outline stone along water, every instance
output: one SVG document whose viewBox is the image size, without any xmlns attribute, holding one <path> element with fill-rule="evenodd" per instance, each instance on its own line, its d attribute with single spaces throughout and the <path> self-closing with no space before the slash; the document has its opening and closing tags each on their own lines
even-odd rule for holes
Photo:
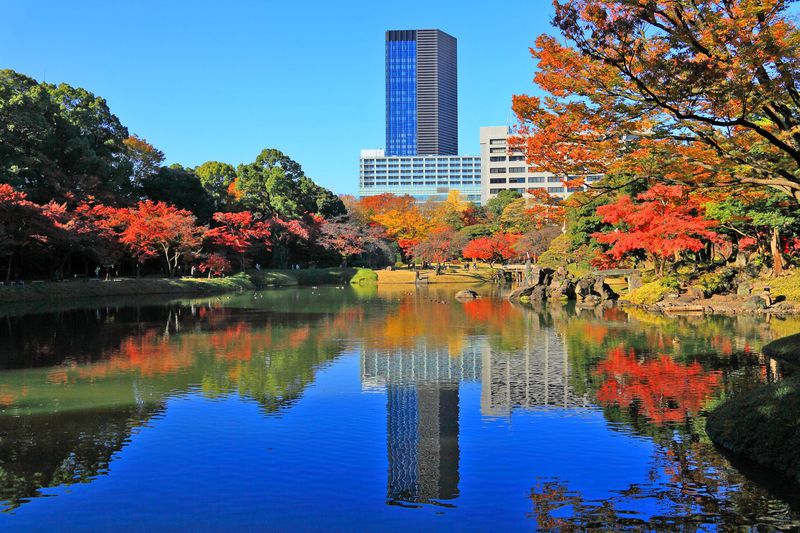
<svg viewBox="0 0 800 533">
<path fill-rule="evenodd" d="M 667 318 L 614 308 L 590 311 L 558 307 L 539 309 L 515 305 L 488 294 L 475 301 L 454 301 L 455 289 L 290 289 L 171 303 L 133 301 L 116 307 L 102 302 L 48 313 L 20 311 L 0 316 L 0 520 L 1 530 L 62 529 L 144 530 L 173 529 L 511 529 L 726 529 L 760 524 L 774 528 L 798 527 L 798 489 L 750 466 L 729 461 L 707 440 L 703 413 L 722 398 L 766 380 L 780 379 L 780 368 L 758 355 L 762 343 L 800 329 L 800 321 L 751 318 Z"/>
</svg>

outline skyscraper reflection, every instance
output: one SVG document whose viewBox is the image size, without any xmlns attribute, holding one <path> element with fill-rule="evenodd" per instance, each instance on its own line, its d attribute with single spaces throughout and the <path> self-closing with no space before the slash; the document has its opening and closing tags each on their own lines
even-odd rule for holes
<svg viewBox="0 0 800 533">
<path fill-rule="evenodd" d="M 458 497 L 459 470 L 459 381 L 476 381 L 480 375 L 480 351 L 477 346 L 453 357 L 445 350 L 430 351 L 425 348 L 393 351 L 375 351 L 362 355 L 362 384 L 367 388 L 386 386 L 387 397 L 387 444 L 388 466 L 387 499 L 390 503 L 450 500 Z"/>
</svg>

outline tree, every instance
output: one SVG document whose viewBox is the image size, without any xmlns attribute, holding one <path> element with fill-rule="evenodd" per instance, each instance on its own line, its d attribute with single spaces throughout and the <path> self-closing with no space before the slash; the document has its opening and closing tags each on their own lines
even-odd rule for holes
<svg viewBox="0 0 800 533">
<path fill-rule="evenodd" d="M 678 259 L 683 252 L 690 251 L 696 252 L 704 248 L 707 243 L 717 240 L 717 234 L 711 229 L 718 224 L 703 217 L 701 204 L 682 186 L 655 185 L 648 191 L 637 196 L 637 203 L 628 195 L 621 195 L 615 203 L 598 207 L 596 212 L 602 216 L 604 222 L 613 225 L 612 229 L 592 235 L 598 242 L 612 246 L 605 254 L 606 259 L 617 262 L 632 254 L 643 253 L 656 264 L 659 274 L 663 276 L 665 264 L 672 259 Z"/>
<path fill-rule="evenodd" d="M 381 253 L 384 257 L 389 257 L 391 253 L 384 239 L 384 234 L 381 228 L 374 226 L 364 225 L 342 218 L 331 220 L 323 220 L 320 227 L 319 244 L 324 248 L 340 255 L 343 265 L 347 265 L 349 258 L 356 255 Z"/>
<path fill-rule="evenodd" d="M 635 179 L 656 179 L 694 185 L 720 185 L 745 184 L 772 187 L 800 201 L 800 87 L 800 34 L 787 13 L 789 2 L 782 0 L 709 0 L 690 2 L 679 0 L 555 0 L 554 24 L 568 43 L 546 34 L 539 37 L 532 52 L 537 62 L 536 85 L 547 94 L 543 97 L 514 96 L 513 107 L 521 125 L 511 147 L 525 150 L 529 164 L 565 177 L 595 173 L 631 173 Z"/>
<path fill-rule="evenodd" d="M 24 250 L 30 250 L 47 242 L 52 222 L 43 213 L 41 207 L 28 200 L 26 194 L 18 191 L 6 184 L 0 184 L 0 256 L 6 257 L 8 261 L 4 280 L 9 281 L 12 273 L 14 258 Z"/>
<path fill-rule="evenodd" d="M 449 261 L 458 255 L 464 244 L 463 238 L 450 227 L 445 226 L 434 229 L 423 239 L 410 250 L 414 257 L 423 261 L 433 263 L 441 263 Z"/>
<path fill-rule="evenodd" d="M 515 200 L 522 198 L 522 194 L 517 191 L 508 189 L 503 189 L 495 197 L 488 200 L 485 206 L 485 210 L 487 215 L 495 219 L 499 219 L 499 218 L 506 207 Z"/>
<path fill-rule="evenodd" d="M 331 219 L 345 215 L 347 211 L 344 204 L 340 198 L 328 189 L 320 186 L 306 176 L 301 176 L 298 182 L 299 195 L 302 209 L 305 213 L 311 213 L 318 214 L 327 219 Z"/>
<path fill-rule="evenodd" d="M 489 262 L 491 267 L 496 262 L 503 262 L 519 254 L 514 247 L 520 235 L 506 234 L 501 233 L 488 237 L 479 237 L 467 243 L 463 249 L 462 254 L 465 258 L 483 260 Z"/>
<path fill-rule="evenodd" d="M 216 212 L 212 218 L 216 226 L 206 231 L 205 236 L 212 244 L 226 248 L 238 255 L 241 271 L 245 271 L 245 255 L 255 247 L 260 245 L 266 249 L 271 248 L 269 239 L 271 234 L 269 223 L 257 220 L 249 210 L 235 213 Z"/>
<path fill-rule="evenodd" d="M 130 188 L 136 194 L 141 194 L 141 189 L 144 183 L 150 178 L 158 173 L 164 161 L 164 154 L 159 150 L 145 140 L 135 135 L 131 135 L 123 141 L 126 151 L 126 156 L 131 165 Z"/>
<path fill-rule="evenodd" d="M 4 125 L 0 130 L 0 175 L 3 182 L 11 184 L 27 194 L 31 201 L 42 203 L 55 199 L 81 198 L 91 195 L 111 198 L 127 194 L 131 163 L 127 160 L 124 140 L 128 138 L 128 131 L 110 111 L 105 100 L 83 89 L 63 84 L 57 86 L 36 81 L 11 70 L 0 70 L 0 124 Z"/>
<path fill-rule="evenodd" d="M 209 278 L 216 276 L 220 276 L 231 270 L 231 265 L 227 258 L 222 255 L 211 253 L 204 261 L 200 263 L 199 268 L 200 272 L 207 272 Z"/>
<path fill-rule="evenodd" d="M 533 258 L 535 262 L 542 253 L 548 250 L 552 242 L 562 234 L 560 226 L 546 226 L 541 228 L 532 230 L 520 237 L 515 246 L 515 249 L 522 254 L 530 254 Z"/>
<path fill-rule="evenodd" d="M 781 275 L 784 265 L 782 235 L 792 229 L 800 229 L 800 213 L 792 200 L 775 191 L 742 191 L 735 195 L 721 194 L 719 200 L 713 200 L 705 204 L 707 217 L 719 221 L 719 229 L 727 233 L 732 240 L 738 240 L 738 248 L 742 250 L 749 246 L 756 245 L 761 252 L 768 247 L 771 255 L 774 275 Z"/>
<path fill-rule="evenodd" d="M 148 259 L 161 256 L 168 276 L 174 276 L 182 256 L 193 253 L 200 248 L 205 228 L 197 225 L 195 216 L 191 212 L 173 207 L 165 203 L 147 200 L 138 202 L 137 207 L 114 210 L 110 215 L 109 224 L 117 229 L 119 241 L 126 246 L 140 263 Z"/>
<path fill-rule="evenodd" d="M 229 193 L 229 189 L 236 179 L 236 172 L 233 166 L 229 164 L 215 161 L 207 161 L 193 170 L 203 187 L 212 199 L 215 211 L 219 211 L 230 206 L 232 199 Z"/>
<path fill-rule="evenodd" d="M 254 163 L 238 166 L 237 173 L 236 188 L 241 195 L 241 202 L 245 207 L 263 215 L 270 215 L 274 214 L 283 217 L 298 217 L 301 213 L 299 198 L 299 180 L 304 175 L 299 164 L 278 150 L 274 149 L 264 149 L 258 156 Z"/>
<path fill-rule="evenodd" d="M 145 198 L 158 202 L 166 202 L 178 208 L 190 211 L 203 223 L 208 222 L 213 212 L 214 201 L 202 185 L 199 179 L 191 169 L 185 168 L 179 164 L 174 164 L 168 167 L 161 167 L 158 172 L 145 178 L 142 182 L 140 189 L 141 193 Z"/>
</svg>

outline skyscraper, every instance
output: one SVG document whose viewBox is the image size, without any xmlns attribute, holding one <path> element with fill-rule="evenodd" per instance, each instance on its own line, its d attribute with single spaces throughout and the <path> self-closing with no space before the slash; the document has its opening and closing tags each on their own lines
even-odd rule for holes
<svg viewBox="0 0 800 533">
<path fill-rule="evenodd" d="M 458 150 L 457 87 L 457 43 L 455 38 L 439 30 L 391 30 L 386 32 L 386 156 L 438 155 L 456 155 Z"/>
</svg>

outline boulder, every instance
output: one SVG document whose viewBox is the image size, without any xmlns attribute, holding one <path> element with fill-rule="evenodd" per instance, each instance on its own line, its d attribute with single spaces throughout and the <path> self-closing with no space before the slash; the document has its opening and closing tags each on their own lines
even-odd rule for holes
<svg viewBox="0 0 800 533">
<path fill-rule="evenodd" d="M 736 292 L 738 296 L 747 296 L 751 295 L 752 291 L 752 284 L 747 281 L 743 281 L 738 284 Z"/>
<path fill-rule="evenodd" d="M 474 291 L 469 289 L 465 289 L 456 293 L 455 298 L 458 300 L 471 300 L 476 299 L 479 297 L 478 293 Z"/>
<path fill-rule="evenodd" d="M 742 304 L 742 309 L 751 311 L 765 309 L 768 307 L 768 303 L 759 295 L 755 295 L 750 297 Z"/>
</svg>

